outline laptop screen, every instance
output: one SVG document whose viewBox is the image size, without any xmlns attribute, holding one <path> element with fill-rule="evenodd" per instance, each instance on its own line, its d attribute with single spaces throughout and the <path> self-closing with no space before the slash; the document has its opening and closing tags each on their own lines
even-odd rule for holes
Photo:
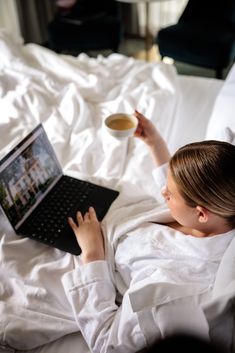
<svg viewBox="0 0 235 353">
<path fill-rule="evenodd" d="M 41 123 L 0 162 L 0 202 L 2 207 L 12 226 L 17 229 L 24 221 L 51 189 L 62 175 L 62 171 L 58 161 Z"/>
</svg>

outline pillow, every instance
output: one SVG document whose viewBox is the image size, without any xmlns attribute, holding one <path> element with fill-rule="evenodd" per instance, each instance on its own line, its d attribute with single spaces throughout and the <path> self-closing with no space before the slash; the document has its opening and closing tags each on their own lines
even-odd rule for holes
<svg viewBox="0 0 235 353">
<path fill-rule="evenodd" d="M 205 139 L 208 140 L 212 139 L 226 141 L 234 144 L 235 140 L 235 78 L 235 63 L 231 69 L 219 93 L 215 103 L 211 117 L 210 117 L 206 132 Z"/>
</svg>

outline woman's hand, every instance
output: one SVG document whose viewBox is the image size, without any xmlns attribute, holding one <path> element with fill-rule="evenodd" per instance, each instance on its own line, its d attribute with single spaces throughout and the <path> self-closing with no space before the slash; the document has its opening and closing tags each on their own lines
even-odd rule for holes
<svg viewBox="0 0 235 353">
<path fill-rule="evenodd" d="M 74 221 L 70 216 L 68 220 L 69 224 L 74 232 L 79 245 L 82 251 L 81 257 L 84 264 L 94 261 L 101 260 L 105 259 L 104 243 L 103 236 L 101 230 L 100 224 L 97 218 L 96 213 L 93 207 L 90 207 L 88 211 L 84 216 L 84 218 L 79 210 L 76 215 L 77 225 Z"/>
<path fill-rule="evenodd" d="M 153 147 L 156 143 L 159 136 L 159 134 L 152 122 L 143 115 L 136 110 L 135 110 L 134 114 L 135 116 L 138 120 L 138 125 L 136 130 L 134 134 L 134 136 L 139 138 L 145 142 L 149 147 Z"/>
<path fill-rule="evenodd" d="M 170 153 L 166 144 L 164 140 L 152 122 L 137 111 L 135 110 L 134 114 L 138 120 L 138 125 L 136 130 L 134 134 L 134 136 L 139 138 L 148 145 L 152 154 L 156 166 L 159 166 L 169 161 L 170 157 Z"/>
</svg>

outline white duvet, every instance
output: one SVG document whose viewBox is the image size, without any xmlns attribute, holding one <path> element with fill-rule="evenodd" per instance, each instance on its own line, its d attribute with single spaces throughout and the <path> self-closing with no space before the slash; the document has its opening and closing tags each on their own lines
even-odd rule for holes
<svg viewBox="0 0 235 353">
<path fill-rule="evenodd" d="M 112 265 L 112 252 L 119 235 L 136 227 L 142 222 L 150 219 L 165 220 L 167 215 L 158 202 L 160 194 L 151 174 L 154 166 L 146 147 L 142 142 L 132 138 L 120 141 L 108 135 L 102 128 L 103 121 L 108 114 L 119 112 L 132 113 L 136 108 L 155 123 L 173 151 L 180 145 L 190 141 L 204 138 L 209 115 L 221 84 L 215 80 L 207 81 L 193 80 L 193 85 L 185 79 L 180 79 L 172 66 L 142 62 L 117 54 L 113 54 L 107 58 L 100 56 L 94 59 L 82 54 L 77 58 L 59 55 L 37 45 L 22 45 L 20 38 L 14 38 L 3 30 L 0 35 L 0 159 L 38 124 L 42 122 L 65 173 L 119 190 L 121 194 L 110 209 L 103 222 L 104 231 L 107 236 L 107 255 Z M 16 236 L 5 217 L 1 214 L 0 236 L 0 343 L 19 349 L 29 349 L 46 344 L 77 330 L 72 311 L 64 293 L 61 282 L 61 276 L 79 264 L 79 258 L 36 242 Z M 205 105 L 195 106 L 203 98 L 209 88 L 211 93 Z M 193 95 L 194 106 L 189 102 Z"/>
</svg>

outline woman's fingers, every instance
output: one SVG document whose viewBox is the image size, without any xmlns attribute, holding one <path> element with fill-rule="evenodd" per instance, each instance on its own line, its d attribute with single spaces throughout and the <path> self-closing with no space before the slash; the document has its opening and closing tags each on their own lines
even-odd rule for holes
<svg viewBox="0 0 235 353">
<path fill-rule="evenodd" d="M 148 120 L 145 116 L 136 110 L 134 112 L 135 117 L 140 121 L 138 122 L 144 122 L 144 121 Z"/>
<path fill-rule="evenodd" d="M 136 129 L 134 133 L 134 136 L 137 137 L 141 137 L 143 133 L 143 126 L 142 121 L 143 123 L 143 118 L 142 114 L 141 114 L 137 111 L 135 110 L 134 114 L 135 116 L 138 120 L 138 124 Z"/>
<path fill-rule="evenodd" d="M 98 221 L 96 213 L 94 208 L 93 207 L 89 207 L 88 213 L 89 212 L 90 219 L 94 221 Z"/>
<path fill-rule="evenodd" d="M 134 114 L 137 118 L 142 118 L 143 116 L 141 113 L 136 110 L 135 109 Z"/>
<path fill-rule="evenodd" d="M 68 222 L 72 229 L 75 231 L 77 227 L 77 225 L 71 217 L 69 217 L 68 220 Z"/>
<path fill-rule="evenodd" d="M 84 221 L 98 221 L 96 213 L 93 207 L 89 207 L 88 211 L 85 213 L 84 217 Z"/>
<path fill-rule="evenodd" d="M 139 122 L 137 127 L 134 133 L 134 136 L 139 137 L 141 136 L 143 132 L 143 128 L 141 123 Z"/>
<path fill-rule="evenodd" d="M 85 222 L 95 221 L 99 222 L 97 218 L 97 216 L 94 208 L 93 207 L 89 207 L 88 211 L 87 211 L 83 217 L 82 214 L 80 211 L 77 212 L 76 217 L 77 225 L 71 217 L 68 218 L 68 221 L 71 227 L 74 229 L 78 226 L 80 226 Z"/>
<path fill-rule="evenodd" d="M 85 222 L 91 221 L 90 220 L 90 216 L 89 212 L 86 212 L 83 219 L 84 221 Z"/>
<path fill-rule="evenodd" d="M 76 215 L 76 217 L 78 225 L 81 225 L 83 222 L 83 217 L 80 211 L 78 211 Z"/>
</svg>

